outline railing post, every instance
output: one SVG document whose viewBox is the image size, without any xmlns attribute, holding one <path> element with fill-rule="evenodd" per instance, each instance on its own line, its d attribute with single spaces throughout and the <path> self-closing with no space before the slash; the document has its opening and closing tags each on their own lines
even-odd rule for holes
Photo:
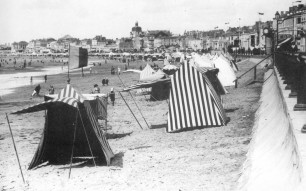
<svg viewBox="0 0 306 191">
<path fill-rule="evenodd" d="M 298 80 L 298 76 L 297 74 L 299 73 L 301 62 L 296 61 L 293 63 L 295 63 L 293 67 L 292 65 L 292 80 L 291 91 L 289 95 L 289 98 L 296 98 L 297 96 L 298 81 L 299 79 Z"/>
<path fill-rule="evenodd" d="M 300 56 L 299 58 L 301 63 L 296 75 L 297 75 L 297 103 L 294 107 L 294 111 L 305 111 L 306 109 L 306 72 L 305 61 L 306 57 L 304 57 Z"/>
<path fill-rule="evenodd" d="M 286 81 L 287 87 L 286 85 L 285 90 L 290 90 L 292 88 L 294 81 L 294 75 L 295 77 L 294 69 L 296 65 L 297 61 L 295 56 L 288 56 L 286 71 L 287 71 Z"/>
</svg>

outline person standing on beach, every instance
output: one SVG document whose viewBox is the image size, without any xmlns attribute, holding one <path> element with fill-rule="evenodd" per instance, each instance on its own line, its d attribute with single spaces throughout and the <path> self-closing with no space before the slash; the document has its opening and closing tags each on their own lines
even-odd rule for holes
<svg viewBox="0 0 306 191">
<path fill-rule="evenodd" d="M 115 98 L 115 93 L 113 88 L 111 88 L 111 92 L 109 94 L 110 100 L 111 98 L 112 106 L 114 106 Z"/>
<path fill-rule="evenodd" d="M 118 67 L 118 75 L 120 75 L 120 71 L 121 71 L 120 67 Z"/>
<path fill-rule="evenodd" d="M 102 82 L 103 87 L 105 84 L 105 79 L 103 77 Z"/>
<path fill-rule="evenodd" d="M 33 77 L 31 75 L 30 79 L 30 83 L 32 86 L 33 81 Z"/>
<path fill-rule="evenodd" d="M 108 86 L 109 81 L 108 78 L 105 78 L 105 84 Z"/>
<path fill-rule="evenodd" d="M 113 65 L 111 68 L 111 75 L 115 74 L 115 69 Z"/>
<path fill-rule="evenodd" d="M 44 76 L 45 84 L 47 81 L 47 75 Z"/>
</svg>

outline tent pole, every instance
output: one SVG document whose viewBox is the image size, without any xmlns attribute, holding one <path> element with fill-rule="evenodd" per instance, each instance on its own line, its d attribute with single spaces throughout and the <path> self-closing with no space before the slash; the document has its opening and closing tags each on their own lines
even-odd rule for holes
<svg viewBox="0 0 306 191">
<path fill-rule="evenodd" d="M 134 114 L 131 109 L 128 105 L 126 101 L 123 97 L 120 91 L 119 94 L 122 98 L 125 103 L 134 117 L 137 122 L 141 128 L 142 129 L 143 129 L 141 125 Z"/>
<path fill-rule="evenodd" d="M 86 138 L 90 151 L 90 152 L 92 156 L 95 167 L 96 167 L 96 162 L 95 162 L 93 153 L 90 145 L 88 137 L 86 131 L 82 118 L 81 114 L 80 113 L 79 108 L 78 111 L 82 124 L 85 134 Z"/>
<path fill-rule="evenodd" d="M 76 136 L 77 121 L 78 116 L 78 112 L 76 112 L 76 118 L 74 132 L 73 142 L 71 156 L 70 165 L 69 174 L 69 178 L 70 180 L 71 170 L 73 157 L 74 149 L 75 140 Z"/>
<path fill-rule="evenodd" d="M 108 120 L 107 115 L 108 117 L 107 110 L 107 102 L 106 105 L 106 110 L 105 108 L 106 113 L 105 126 L 105 132 L 107 132 L 107 123 L 108 122 L 107 118 Z M 109 100 L 105 101 L 108 102 L 108 101 Z"/>
<path fill-rule="evenodd" d="M 143 115 L 135 100 L 130 91 L 128 91 L 130 96 L 132 97 L 132 99 L 140 113 L 146 124 L 147 124 L 148 128 L 150 128 L 150 127 Z M 121 79 L 119 75 L 117 75 L 124 87 L 126 87 L 122 80 Z"/>
<path fill-rule="evenodd" d="M 12 132 L 10 124 L 7 113 L 6 112 L 6 117 L 10 132 L 12 139 L 12 143 L 13 141 L 14 148 L 17 158 L 19 166 L 19 167 L 23 181 L 24 184 L 25 182 L 22 170 L 20 163 L 19 157 L 18 154 L 15 143 Z"/>
</svg>

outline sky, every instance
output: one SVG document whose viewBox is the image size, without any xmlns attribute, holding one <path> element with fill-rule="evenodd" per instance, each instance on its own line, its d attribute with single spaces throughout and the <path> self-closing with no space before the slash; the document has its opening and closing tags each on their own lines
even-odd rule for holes
<svg viewBox="0 0 306 191">
<path fill-rule="evenodd" d="M 0 44 L 16 42 L 22 40 L 29 41 L 34 39 L 47 38 L 52 37 L 57 39 L 67 34 L 80 39 L 87 38 L 92 38 L 97 35 L 101 35 L 112 39 L 124 37 L 129 37 L 131 29 L 137 20 L 143 31 L 150 30 L 169 30 L 175 34 L 183 34 L 185 30 L 213 30 L 216 26 L 220 29 L 226 29 L 229 27 L 248 26 L 253 24 L 260 19 L 263 21 L 272 20 L 277 11 L 288 11 L 289 7 L 298 3 L 291 0 L 0 0 Z M 258 12 L 265 13 L 259 18 Z M 302 3 L 306 3 L 306 0 L 302 0 Z M 225 25 L 228 21 L 230 25 Z"/>
</svg>

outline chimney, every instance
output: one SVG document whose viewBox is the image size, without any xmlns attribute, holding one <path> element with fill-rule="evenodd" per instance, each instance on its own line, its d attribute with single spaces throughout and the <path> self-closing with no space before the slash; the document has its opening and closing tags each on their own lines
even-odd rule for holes
<svg viewBox="0 0 306 191">
<path fill-rule="evenodd" d="M 303 4 L 299 4 L 298 7 L 298 9 L 300 9 L 304 7 L 304 5 Z"/>
</svg>

